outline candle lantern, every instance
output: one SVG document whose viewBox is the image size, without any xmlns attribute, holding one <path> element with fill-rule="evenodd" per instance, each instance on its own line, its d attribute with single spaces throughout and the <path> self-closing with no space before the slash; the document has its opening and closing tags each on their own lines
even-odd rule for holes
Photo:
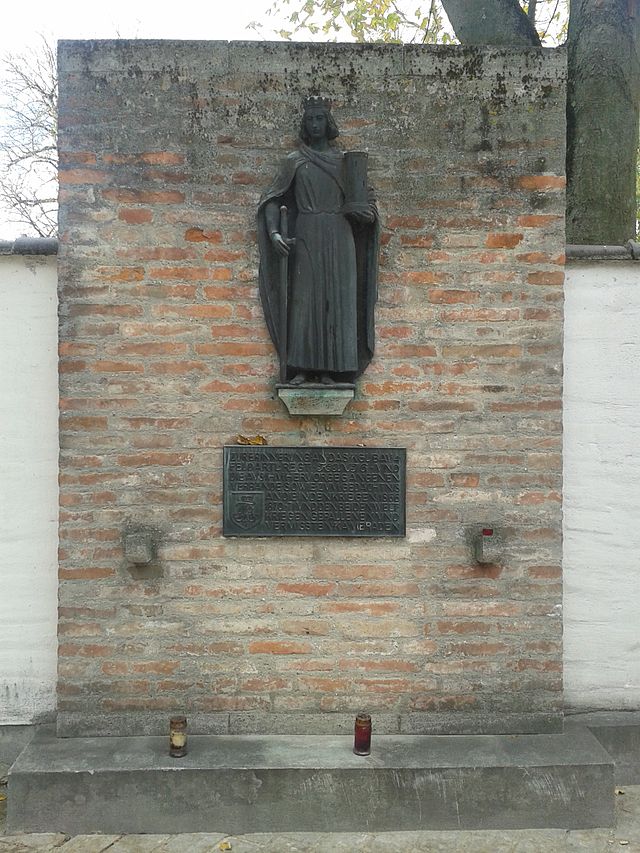
<svg viewBox="0 0 640 853">
<path fill-rule="evenodd" d="M 355 722 L 354 741 L 354 747 L 353 751 L 357 755 L 365 756 L 370 754 L 371 750 L 371 738 L 372 728 L 371 717 L 369 714 L 361 713 L 356 716 Z"/>
<path fill-rule="evenodd" d="M 177 716 L 170 719 L 170 756 L 175 757 L 184 757 L 187 753 L 187 720 L 185 716 Z"/>
</svg>

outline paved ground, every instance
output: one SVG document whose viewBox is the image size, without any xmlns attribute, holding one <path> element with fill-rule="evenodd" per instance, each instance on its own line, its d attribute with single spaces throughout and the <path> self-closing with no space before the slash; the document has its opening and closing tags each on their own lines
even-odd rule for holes
<svg viewBox="0 0 640 853">
<path fill-rule="evenodd" d="M 250 834 L 231 836 L 222 833 L 167 835 L 125 835 L 121 836 L 91 835 L 69 837 L 59 834 L 5 835 L 6 799 L 0 801 L 0 853 L 54 853 L 165 853 L 261 853 L 329 853 L 335 851 L 346 853 L 448 853 L 561 853 L 565 851 L 626 851 L 640 853 L 640 786 L 617 788 L 616 805 L 616 828 L 574 831 L 550 830 L 477 831 L 451 832 L 317 833 Z M 6 797 L 6 789 L 0 783 L 0 797 Z"/>
</svg>

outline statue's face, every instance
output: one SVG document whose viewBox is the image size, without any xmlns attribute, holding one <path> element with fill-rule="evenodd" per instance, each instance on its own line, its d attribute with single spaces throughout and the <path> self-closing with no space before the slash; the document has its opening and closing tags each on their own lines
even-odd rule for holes
<svg viewBox="0 0 640 853">
<path fill-rule="evenodd" d="M 327 134 L 327 117 L 324 107 L 314 107 L 305 110 L 304 120 L 305 128 L 310 140 L 317 140 L 325 138 Z"/>
</svg>

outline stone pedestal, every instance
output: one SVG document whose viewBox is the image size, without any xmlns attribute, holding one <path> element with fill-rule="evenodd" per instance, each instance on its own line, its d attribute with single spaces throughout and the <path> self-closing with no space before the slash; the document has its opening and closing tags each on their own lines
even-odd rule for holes
<svg viewBox="0 0 640 853">
<path fill-rule="evenodd" d="M 196 736 L 189 739 L 189 753 L 183 758 L 170 758 L 168 737 L 57 738 L 42 731 L 19 757 L 9 774 L 8 832 L 119 833 L 166 833 L 223 831 L 229 833 L 288 831 L 370 831 L 447 829 L 586 828 L 613 825 L 613 760 L 587 729 L 576 727 L 558 735 L 480 736 L 374 736 L 370 757 L 353 755 L 353 736 Z"/>
<path fill-rule="evenodd" d="M 276 385 L 278 396 L 286 406 L 290 415 L 339 416 L 343 414 L 348 404 L 354 397 L 355 393 L 353 385 L 345 383 L 339 383 L 329 386 L 322 384 L 307 384 L 300 386 L 281 384 Z"/>
</svg>

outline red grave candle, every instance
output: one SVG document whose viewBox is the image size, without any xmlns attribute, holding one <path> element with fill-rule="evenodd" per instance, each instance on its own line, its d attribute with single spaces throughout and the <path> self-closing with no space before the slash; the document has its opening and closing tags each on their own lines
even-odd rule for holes
<svg viewBox="0 0 640 853">
<path fill-rule="evenodd" d="M 371 754 L 371 737 L 372 729 L 371 716 L 368 714 L 361 713 L 356 716 L 354 735 L 354 747 L 353 752 L 357 755 L 365 756 Z"/>
</svg>

